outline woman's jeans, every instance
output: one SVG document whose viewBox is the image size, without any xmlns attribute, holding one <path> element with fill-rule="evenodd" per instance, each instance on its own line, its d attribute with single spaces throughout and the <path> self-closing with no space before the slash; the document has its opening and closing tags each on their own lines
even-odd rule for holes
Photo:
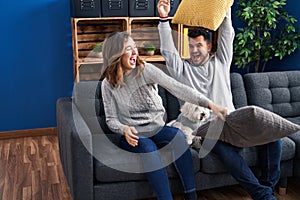
<svg viewBox="0 0 300 200">
<path fill-rule="evenodd" d="M 239 151 L 242 149 L 220 141 L 218 141 L 213 148 L 212 152 L 218 155 L 230 173 L 240 184 L 251 196 L 255 200 L 267 200 L 276 199 L 273 195 L 275 185 L 276 185 L 279 180 L 280 176 L 280 165 L 282 146 L 282 142 L 283 141 L 279 140 L 274 142 L 259 146 L 257 146 L 258 150 L 258 154 L 259 162 L 261 166 L 262 174 L 259 180 L 255 177 L 253 173 L 241 155 L 240 157 Z"/>
<path fill-rule="evenodd" d="M 138 145 L 134 147 L 128 144 L 124 136 L 121 137 L 120 146 L 124 149 L 131 152 L 140 153 L 143 164 L 143 167 L 146 173 L 149 182 L 151 186 L 155 192 L 159 200 L 171 200 L 172 196 L 169 185 L 167 172 L 163 163 L 162 162 L 160 153 L 157 149 L 162 148 L 169 144 L 172 150 L 172 155 L 175 161 L 175 167 L 180 177 L 183 184 L 184 192 L 186 193 L 195 191 L 195 187 L 193 167 L 192 156 L 187 143 L 186 142 L 184 134 L 178 129 L 173 127 L 164 126 L 158 133 L 153 136 L 149 138 L 144 136 L 138 135 L 139 137 Z"/>
</svg>

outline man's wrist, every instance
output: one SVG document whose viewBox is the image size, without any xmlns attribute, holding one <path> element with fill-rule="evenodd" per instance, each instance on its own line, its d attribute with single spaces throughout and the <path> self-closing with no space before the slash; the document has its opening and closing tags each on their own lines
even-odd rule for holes
<svg viewBox="0 0 300 200">
<path fill-rule="evenodd" d="M 160 22 L 168 22 L 169 20 L 169 16 L 160 16 Z"/>
<path fill-rule="evenodd" d="M 168 18 L 170 16 L 167 15 L 165 16 L 160 16 L 160 18 L 165 19 L 163 18 Z"/>
</svg>

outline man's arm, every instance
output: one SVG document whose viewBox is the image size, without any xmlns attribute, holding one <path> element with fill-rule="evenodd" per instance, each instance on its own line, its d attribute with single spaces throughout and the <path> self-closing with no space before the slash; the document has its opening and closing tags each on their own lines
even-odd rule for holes
<svg viewBox="0 0 300 200">
<path fill-rule="evenodd" d="M 143 72 L 147 74 L 146 81 L 148 83 L 156 83 L 164 88 L 173 95 L 182 100 L 185 101 L 204 107 L 208 107 L 210 100 L 205 96 L 195 89 L 184 84 L 180 82 L 169 76 L 159 69 L 153 65 L 149 63 L 147 63 L 145 68 Z"/>
<path fill-rule="evenodd" d="M 226 66 L 230 68 L 231 63 L 233 55 L 233 42 L 235 33 L 232 25 L 231 14 L 231 9 L 229 9 L 223 21 L 218 30 L 218 45 L 216 55 L 219 60 Z"/>
<path fill-rule="evenodd" d="M 160 17 L 160 21 L 158 27 L 160 39 L 160 49 L 161 53 L 164 58 L 165 59 L 168 70 L 171 76 L 177 79 L 182 74 L 183 68 L 183 62 L 176 48 L 174 43 L 172 34 L 172 30 L 169 23 L 168 16 L 170 9 L 170 2 L 168 1 L 160 0 L 157 5 L 158 12 Z"/>
<path fill-rule="evenodd" d="M 168 21 L 166 22 L 160 22 L 158 27 L 160 38 L 160 51 L 166 62 L 166 65 L 171 76 L 177 79 L 182 73 L 183 69 L 183 62 L 174 44 L 174 42 L 172 36 L 172 30 L 170 26 Z"/>
</svg>

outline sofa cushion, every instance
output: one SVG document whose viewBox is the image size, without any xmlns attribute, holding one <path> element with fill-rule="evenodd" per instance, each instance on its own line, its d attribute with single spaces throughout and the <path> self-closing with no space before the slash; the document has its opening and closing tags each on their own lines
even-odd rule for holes
<svg viewBox="0 0 300 200">
<path fill-rule="evenodd" d="M 224 1 L 216 0 L 212 0 L 208 1 L 202 0 L 182 0 L 173 18 L 172 23 L 185 24 L 185 25 L 203 27 L 212 30 L 217 30 L 220 25 L 225 17 L 226 13 L 233 3 L 233 0 L 222 0 Z"/>
<path fill-rule="evenodd" d="M 283 72 L 276 72 L 254 73 L 249 73 L 244 75 L 244 81 L 247 95 L 248 105 L 256 105 L 262 107 L 271 111 L 285 118 L 290 117 L 295 117 L 300 116 L 300 71 L 285 71 Z"/>
<path fill-rule="evenodd" d="M 288 120 L 296 124 L 300 125 L 300 116 L 298 117 L 291 117 L 285 118 Z"/>
<path fill-rule="evenodd" d="M 113 145 L 98 144 L 100 143 L 100 141 L 94 144 L 94 168 L 96 180 L 102 182 L 110 182 L 129 181 L 146 180 L 146 177 L 144 173 L 140 173 L 143 171 L 142 167 L 142 163 L 139 158 L 138 154 L 133 156 L 129 155 L 125 155 L 123 151 L 118 147 L 118 143 L 119 137 L 117 134 L 110 134 L 106 135 L 113 144 Z M 195 150 L 191 149 L 193 159 L 194 173 L 198 172 L 200 169 L 200 164 L 198 154 Z M 168 176 L 171 178 L 178 177 L 178 175 L 173 164 L 167 165 Z M 172 155 L 171 151 L 166 150 L 162 156 L 162 160 L 165 160 L 167 162 L 172 159 Z M 98 151 L 100 156 L 96 156 Z M 103 152 L 107 153 L 103 156 Z M 105 141 L 105 138 L 100 139 Z M 96 141 L 94 137 L 93 142 Z"/>
<path fill-rule="evenodd" d="M 272 111 L 279 115 L 284 117 L 288 120 L 299 125 L 300 125 L 300 71 L 285 71 L 281 72 L 276 72 L 254 73 L 249 73 L 244 75 L 244 79 L 246 91 L 248 99 L 248 103 L 252 105 L 257 105 Z M 287 137 L 291 138 L 299 147 L 300 141 L 300 133 L 298 132 Z M 296 154 L 297 158 L 300 158 L 300 148 L 297 148 L 297 152 Z"/>
<path fill-rule="evenodd" d="M 96 180 L 100 182 L 111 182 L 130 181 L 147 180 L 147 179 L 144 173 L 130 173 L 118 170 L 105 165 L 98 160 L 94 158 L 94 167 Z M 198 153 L 194 150 L 192 150 L 193 159 L 194 173 L 197 173 L 200 169 L 200 164 L 198 156 Z M 169 178 L 178 178 L 178 175 L 173 164 L 172 164 L 168 166 L 167 165 L 167 170 Z M 129 163 L 129 161 L 120 157 L 118 161 L 119 165 L 125 165 Z M 132 164 L 141 165 L 141 162 L 138 160 L 136 160 L 129 164 Z"/>
<path fill-rule="evenodd" d="M 180 109 L 179 100 L 173 95 L 167 91 L 167 90 L 160 86 L 158 86 L 159 90 L 159 95 L 161 96 L 163 104 L 165 108 L 166 114 L 166 122 L 168 122 L 172 120 L 176 119 L 179 114 L 180 111 L 178 110 Z"/>
<path fill-rule="evenodd" d="M 231 73 L 230 75 L 231 85 L 231 89 L 233 98 L 233 102 L 236 109 L 241 107 L 246 106 L 248 105 L 247 100 L 246 92 L 245 89 L 243 79 L 241 74 L 237 73 Z"/>
<path fill-rule="evenodd" d="M 207 156 L 201 159 L 201 171 L 204 173 L 212 174 L 217 173 L 223 173 L 227 171 L 225 167 L 221 161 L 218 157 L 218 156 L 213 153 L 209 153 Z M 283 137 L 285 138 L 282 138 L 282 156 L 281 161 L 286 161 L 291 159 L 295 156 L 296 146 L 294 141 L 287 137 Z M 243 148 L 240 150 L 240 154 L 246 161 L 250 167 L 257 166 L 259 165 L 258 158 L 258 152 L 256 147 L 249 147 L 247 148 Z"/>
<path fill-rule="evenodd" d="M 297 148 L 296 149 L 296 158 L 299 159 L 300 159 L 300 131 L 297 132 L 289 136 L 288 137 L 292 139 L 295 143 Z"/>
<path fill-rule="evenodd" d="M 221 120 L 209 122 L 198 128 L 197 135 L 206 138 L 218 139 L 222 141 L 226 142 L 238 147 L 247 147 L 265 144 L 279 139 L 289 135 L 298 131 L 300 131 L 300 126 L 270 111 L 257 106 L 247 106 L 238 109 L 226 116 L 226 121 L 222 122 Z"/>
<path fill-rule="evenodd" d="M 101 81 L 81 81 L 79 82 L 74 84 L 73 95 L 73 96 L 72 100 L 81 114 L 85 121 L 88 125 L 90 130 L 93 134 L 97 134 L 101 133 L 104 134 L 112 133 L 107 126 L 105 122 L 105 116 L 102 98 L 101 93 Z"/>
</svg>

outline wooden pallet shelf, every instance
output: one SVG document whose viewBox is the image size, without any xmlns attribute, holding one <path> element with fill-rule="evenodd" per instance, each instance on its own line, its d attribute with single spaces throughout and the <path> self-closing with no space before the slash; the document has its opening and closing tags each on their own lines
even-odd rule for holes
<svg viewBox="0 0 300 200">
<path fill-rule="evenodd" d="M 160 46 L 159 35 L 157 27 L 159 22 L 159 17 L 103 17 L 101 18 L 72 18 L 72 39 L 74 63 L 74 72 L 75 82 L 80 81 L 80 71 L 79 69 L 81 65 L 98 64 L 102 64 L 104 59 L 95 57 L 92 51 L 96 44 L 103 42 L 105 39 L 111 32 L 118 31 L 118 32 L 125 31 L 129 32 L 140 50 L 145 43 L 151 43 L 155 45 L 157 49 L 154 56 L 148 56 L 144 55 L 139 51 L 142 59 L 148 62 L 165 62 L 159 51 Z M 178 48 L 180 47 L 180 36 L 176 33 L 180 32 L 180 25 L 176 24 L 171 24 L 172 29 L 174 30 L 174 34 L 173 38 L 175 43 Z"/>
<path fill-rule="evenodd" d="M 74 67 L 74 72 L 75 82 L 81 81 L 80 80 L 79 68 L 81 64 L 88 64 L 101 63 L 102 59 L 98 58 L 94 58 L 91 53 L 96 44 L 103 42 L 106 37 L 112 32 L 117 31 L 127 31 L 128 27 L 128 17 L 108 17 L 106 18 L 72 18 L 72 43 L 73 47 Z"/>
</svg>

